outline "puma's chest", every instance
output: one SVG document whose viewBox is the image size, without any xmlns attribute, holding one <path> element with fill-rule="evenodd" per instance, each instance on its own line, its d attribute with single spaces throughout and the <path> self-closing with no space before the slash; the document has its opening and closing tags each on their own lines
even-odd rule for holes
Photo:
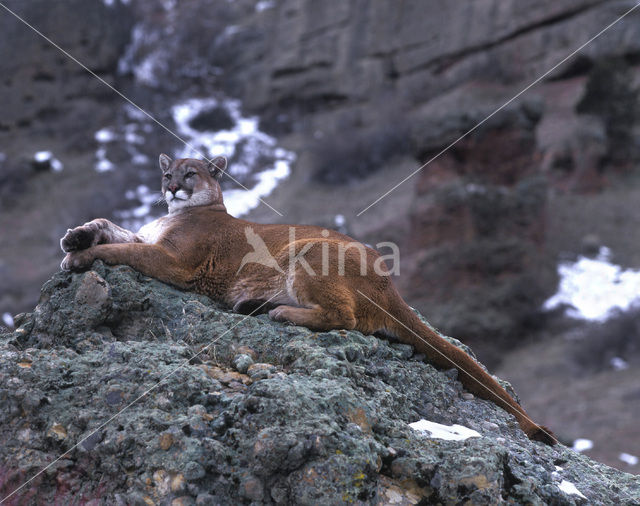
<svg viewBox="0 0 640 506">
<path fill-rule="evenodd" d="M 166 217 L 162 217 L 143 226 L 138 230 L 137 235 L 144 243 L 153 244 L 157 243 L 160 238 L 168 229 L 171 225 L 170 220 Z"/>
</svg>

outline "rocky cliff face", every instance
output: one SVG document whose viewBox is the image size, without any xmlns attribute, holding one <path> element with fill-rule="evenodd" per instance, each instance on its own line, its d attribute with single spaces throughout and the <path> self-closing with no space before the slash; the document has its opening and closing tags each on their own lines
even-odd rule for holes
<svg viewBox="0 0 640 506">
<path fill-rule="evenodd" d="M 86 218 L 90 207 L 94 212 L 110 214 L 124 199 L 120 191 L 123 181 L 114 179 L 107 186 L 115 191 L 105 192 L 100 182 L 106 182 L 92 169 L 96 147 L 94 132 L 103 125 L 115 121 L 114 95 L 110 89 L 2 7 L 0 14 L 0 30 L 3 34 L 0 43 L 0 102 L 3 108 L 0 123 L 0 231 L 0 311 L 14 313 L 35 303 L 38 288 L 57 264 L 56 238 L 65 227 L 66 221 Z M 35 0 L 30 2 L 8 1 L 3 4 L 27 23 L 111 85 L 120 86 L 117 77 L 118 61 L 129 40 L 132 24 L 128 9 L 117 1 L 110 8 L 102 1 L 67 0 L 55 2 Z M 59 163 L 54 171 L 47 156 Z M 39 164 L 35 155 L 48 153 Z"/>
<path fill-rule="evenodd" d="M 108 268 L 98 262 L 84 274 L 57 273 L 45 284 L 36 310 L 19 317 L 16 332 L 0 335 L 0 435 L 4 443 L 0 452 L 0 500 L 34 475 L 38 475 L 5 503 L 83 501 L 88 504 L 459 504 L 539 503 L 544 504 L 636 504 L 640 499 L 638 479 L 597 463 L 562 446 L 549 447 L 527 440 L 513 418 L 492 404 L 465 393 L 451 372 L 435 370 L 409 348 L 355 332 L 337 331 L 318 333 L 269 321 L 265 316 L 247 317 L 227 312 L 206 297 L 173 289 L 125 267 Z M 415 431 L 409 424 L 422 419 L 448 426 L 456 423 L 477 431 L 478 436 L 452 441 L 431 425 L 431 433 Z"/>
</svg>

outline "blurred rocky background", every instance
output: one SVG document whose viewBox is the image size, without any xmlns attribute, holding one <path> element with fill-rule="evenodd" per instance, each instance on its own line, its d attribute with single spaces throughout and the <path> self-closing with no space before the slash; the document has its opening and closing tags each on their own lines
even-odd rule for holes
<svg viewBox="0 0 640 506">
<path fill-rule="evenodd" d="M 640 316 L 625 301 L 594 316 L 563 304 L 578 306 L 576 287 L 597 299 L 615 300 L 612 287 L 621 286 L 640 268 L 640 104 L 640 10 L 633 12 L 374 205 L 369 206 L 633 6 L 633 0 L 534 0 L 525 9 L 515 0 L 438 1 L 190 0 L 6 0 L 5 6 L 64 50 L 67 56 L 5 9 L 0 7 L 0 309 L 8 328 L 14 314 L 34 308 L 41 284 L 57 270 L 62 256 L 57 242 L 67 228 L 100 216 L 134 227 L 165 212 L 159 204 L 157 157 L 161 151 L 176 156 L 225 153 L 231 160 L 231 175 L 249 189 L 247 193 L 229 179 L 224 184 L 236 213 L 261 222 L 308 223 L 337 228 L 369 244 L 394 240 L 401 249 L 400 288 L 406 299 L 444 332 L 473 346 L 480 359 L 513 383 L 532 417 L 552 427 L 565 441 L 586 440 L 587 454 L 625 471 L 639 473 L 640 432 L 635 421 L 640 414 Z M 574 282 L 572 295 L 544 304 L 562 290 L 562 280 L 586 264 L 596 273 L 584 285 Z M 596 274 L 617 268 L 612 278 Z M 257 204 L 260 196 L 273 208 Z"/>
</svg>

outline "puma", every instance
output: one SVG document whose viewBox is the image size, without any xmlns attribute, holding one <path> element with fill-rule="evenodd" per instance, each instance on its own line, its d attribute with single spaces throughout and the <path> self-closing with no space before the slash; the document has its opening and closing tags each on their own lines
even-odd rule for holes
<svg viewBox="0 0 640 506">
<path fill-rule="evenodd" d="M 67 231 L 60 244 L 66 255 L 61 266 L 65 270 L 85 270 L 98 258 L 108 264 L 125 264 L 149 276 L 183 289 L 201 293 L 226 304 L 238 312 L 249 314 L 265 306 L 273 320 L 307 327 L 315 330 L 354 329 L 366 334 L 379 333 L 411 345 L 438 368 L 458 368 L 458 377 L 467 390 L 479 397 L 490 400 L 514 416 L 528 437 L 549 444 L 557 442 L 551 431 L 534 423 L 512 398 L 474 359 L 424 324 L 400 296 L 388 275 L 380 272 L 381 257 L 378 252 L 340 233 L 313 226 L 264 225 L 235 218 L 226 212 L 218 179 L 226 168 L 226 158 L 218 157 L 209 162 L 192 159 L 172 160 L 162 153 L 159 159 L 162 176 L 162 193 L 168 205 L 168 215 L 144 226 L 135 234 L 104 219 L 97 219 Z"/>
</svg>

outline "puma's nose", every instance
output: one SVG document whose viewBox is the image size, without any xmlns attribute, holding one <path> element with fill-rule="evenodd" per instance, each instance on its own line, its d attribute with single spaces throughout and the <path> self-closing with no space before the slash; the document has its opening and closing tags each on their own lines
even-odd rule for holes
<svg viewBox="0 0 640 506">
<path fill-rule="evenodd" d="M 177 184 L 172 184 L 168 186 L 168 190 L 175 195 L 179 188 Z"/>
</svg>

